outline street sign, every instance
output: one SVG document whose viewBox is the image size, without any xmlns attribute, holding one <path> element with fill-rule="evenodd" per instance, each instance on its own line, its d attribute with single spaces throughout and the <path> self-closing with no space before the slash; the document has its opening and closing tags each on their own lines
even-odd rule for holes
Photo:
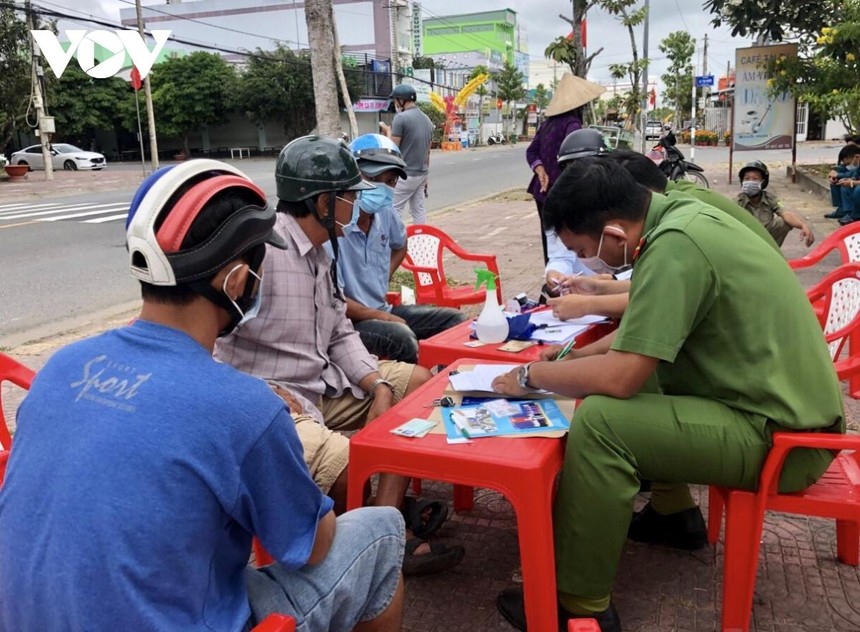
<svg viewBox="0 0 860 632">
<path fill-rule="evenodd" d="M 708 75 L 704 76 L 696 76 L 696 88 L 707 87 L 712 87 L 715 85 L 714 76 L 712 75 Z"/>
</svg>

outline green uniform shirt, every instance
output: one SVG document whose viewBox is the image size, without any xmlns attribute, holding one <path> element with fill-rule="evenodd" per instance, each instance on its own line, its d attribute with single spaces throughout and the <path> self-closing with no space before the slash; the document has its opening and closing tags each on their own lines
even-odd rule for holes
<svg viewBox="0 0 860 632">
<path fill-rule="evenodd" d="M 842 394 L 820 325 L 798 280 L 779 254 L 751 236 L 750 231 L 728 215 L 693 199 L 673 199 L 654 193 L 645 219 L 643 237 L 631 282 L 629 305 L 611 348 L 661 359 L 657 372 L 662 392 L 671 395 L 690 395 L 716 400 L 760 418 L 762 430 L 768 420 L 790 429 L 831 428 L 831 432 L 845 431 Z"/>
<path fill-rule="evenodd" d="M 666 187 L 665 192 L 671 199 L 673 192 L 688 195 L 720 210 L 734 218 L 751 230 L 774 249 L 780 252 L 780 247 L 760 222 L 748 211 L 742 206 L 722 194 L 703 187 L 691 181 L 685 180 L 675 181 L 669 180 Z"/>
<path fill-rule="evenodd" d="M 749 196 L 743 192 L 739 193 L 736 199 L 738 205 L 745 209 L 750 213 L 762 224 L 766 225 L 774 219 L 774 216 L 782 214 L 782 202 L 775 196 L 766 190 L 761 192 L 761 198 L 758 204 L 754 204 Z"/>
</svg>

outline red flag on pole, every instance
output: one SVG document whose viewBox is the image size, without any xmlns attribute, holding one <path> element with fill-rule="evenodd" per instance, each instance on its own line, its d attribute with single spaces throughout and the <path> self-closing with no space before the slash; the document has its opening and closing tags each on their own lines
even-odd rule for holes
<svg viewBox="0 0 860 632">
<path fill-rule="evenodd" d="M 656 90 L 652 88 L 651 92 L 650 90 L 649 101 L 651 106 L 654 107 L 656 106 Z"/>
<path fill-rule="evenodd" d="M 580 25 L 581 39 L 583 48 L 587 48 L 587 23 L 585 19 L 583 19 Z M 573 33 L 572 30 L 566 38 L 570 42 L 573 38 Z"/>
<path fill-rule="evenodd" d="M 133 67 L 130 74 L 130 79 L 132 87 L 136 91 L 140 89 L 142 85 L 141 75 L 135 65 Z"/>
</svg>

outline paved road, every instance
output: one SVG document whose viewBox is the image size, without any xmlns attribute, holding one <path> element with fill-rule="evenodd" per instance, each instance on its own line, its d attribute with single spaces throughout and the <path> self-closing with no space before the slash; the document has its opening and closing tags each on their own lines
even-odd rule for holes
<svg viewBox="0 0 860 632">
<path fill-rule="evenodd" d="M 117 165 L 108 169 L 128 173 L 127 187 L 116 190 L 84 194 L 21 200 L 0 200 L 0 269 L 4 277 L 0 285 L 0 348 L 20 342 L 22 335 L 29 339 L 52 334 L 100 314 L 117 313 L 131 308 L 138 299 L 138 285 L 128 274 L 124 241 L 124 221 L 130 199 L 140 179 L 139 165 Z M 449 207 L 515 187 L 525 187 L 530 175 L 524 161 L 525 145 L 483 148 L 453 153 L 433 152 L 428 207 L 430 212 Z M 275 197 L 274 160 L 236 160 L 236 164 L 263 188 L 272 201 Z"/>
</svg>

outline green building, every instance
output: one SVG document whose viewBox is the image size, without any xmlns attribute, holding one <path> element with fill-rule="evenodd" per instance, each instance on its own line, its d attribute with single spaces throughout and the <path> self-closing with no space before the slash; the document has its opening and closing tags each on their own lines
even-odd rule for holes
<svg viewBox="0 0 860 632">
<path fill-rule="evenodd" d="M 486 65 L 492 70 L 499 70 L 506 62 L 515 63 L 516 37 L 516 12 L 509 9 L 423 19 L 423 54 L 435 59 L 442 55 L 447 55 L 449 59 L 456 59 L 464 66 Z"/>
</svg>

